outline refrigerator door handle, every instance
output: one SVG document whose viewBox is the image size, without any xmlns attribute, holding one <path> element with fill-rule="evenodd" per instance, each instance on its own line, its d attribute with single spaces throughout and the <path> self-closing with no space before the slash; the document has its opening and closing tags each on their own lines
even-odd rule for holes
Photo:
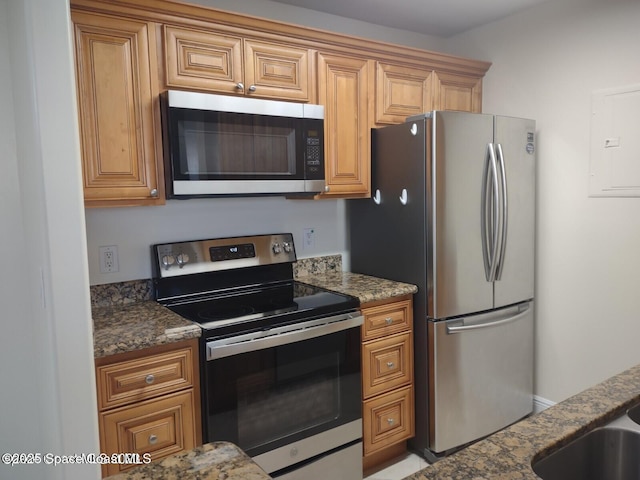
<svg viewBox="0 0 640 480">
<path fill-rule="evenodd" d="M 402 205 L 406 205 L 408 201 L 408 196 L 407 189 L 402 189 L 401 195 L 399 198 L 400 201 Z"/>
<path fill-rule="evenodd" d="M 375 194 L 372 198 L 374 202 L 376 205 L 380 205 L 381 203 L 381 193 L 379 189 L 376 189 Z"/>
<path fill-rule="evenodd" d="M 487 146 L 487 150 L 483 178 L 481 206 L 481 215 L 482 243 L 485 271 L 485 277 L 488 282 L 494 282 L 497 265 L 496 257 L 498 252 L 498 244 L 500 239 L 497 222 L 498 217 L 499 199 L 497 164 L 495 152 L 493 143 L 489 142 Z"/>
<path fill-rule="evenodd" d="M 446 325 L 446 334 L 455 334 L 462 333 L 468 331 L 476 330 L 498 326 L 514 322 L 520 319 L 528 314 L 529 306 L 526 309 L 514 315 L 507 318 L 496 320 L 470 325 L 458 325 L 460 326 L 452 325 Z"/>
<path fill-rule="evenodd" d="M 501 212 L 500 227 L 502 231 L 501 234 L 501 242 L 498 255 L 497 253 L 497 267 L 495 280 L 500 280 L 501 278 L 502 272 L 506 249 L 508 220 L 508 206 L 507 183 L 504 156 L 501 144 L 497 143 L 496 146 L 497 157 L 499 161 L 500 180 L 502 188 L 501 193 Z"/>
</svg>

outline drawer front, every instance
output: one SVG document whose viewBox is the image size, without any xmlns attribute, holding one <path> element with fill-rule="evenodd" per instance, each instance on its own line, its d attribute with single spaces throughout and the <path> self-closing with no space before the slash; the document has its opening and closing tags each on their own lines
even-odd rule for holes
<svg viewBox="0 0 640 480">
<path fill-rule="evenodd" d="M 150 454 L 152 460 L 156 460 L 182 451 L 194 448 L 196 444 L 196 432 L 194 414 L 194 397 L 192 389 L 184 392 L 141 403 L 131 407 L 125 407 L 100 415 L 101 431 L 103 435 L 101 442 L 102 451 L 107 454 L 120 453 L 129 453 Z M 123 471 L 135 465 L 128 465 L 107 464 L 105 474 L 110 475 Z"/>
<path fill-rule="evenodd" d="M 364 455 L 366 456 L 414 436 L 414 402 L 413 387 L 409 386 L 393 392 L 379 396 L 364 402 L 363 415 L 364 445 Z"/>
<path fill-rule="evenodd" d="M 404 300 L 406 301 L 395 302 L 379 306 L 362 309 L 365 317 L 362 331 L 363 333 L 363 341 L 390 335 L 411 329 L 412 323 L 412 300 Z"/>
<path fill-rule="evenodd" d="M 407 332 L 382 339 L 365 343 L 363 349 L 362 367 L 363 371 L 363 397 L 366 398 L 411 383 L 413 378 L 412 359 L 412 334 Z"/>
<path fill-rule="evenodd" d="M 98 398 L 99 410 L 120 406 L 147 399 L 193 386 L 194 373 L 193 368 L 194 354 L 192 348 L 184 348 L 174 351 L 152 355 L 137 359 L 97 367 Z"/>
</svg>

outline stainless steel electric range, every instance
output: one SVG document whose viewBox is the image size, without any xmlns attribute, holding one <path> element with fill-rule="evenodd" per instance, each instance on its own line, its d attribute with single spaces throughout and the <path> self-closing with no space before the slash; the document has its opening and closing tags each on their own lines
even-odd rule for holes
<svg viewBox="0 0 640 480">
<path fill-rule="evenodd" d="M 296 255 L 292 234 L 288 233 L 158 244 L 152 247 L 155 295 L 158 302 L 184 317 L 199 324 L 203 331 L 200 344 L 203 438 L 205 442 L 225 440 L 237 444 L 274 478 L 309 480 L 314 479 L 353 480 L 362 478 L 362 436 L 360 326 L 363 321 L 356 298 L 295 281 L 292 273 Z"/>
</svg>

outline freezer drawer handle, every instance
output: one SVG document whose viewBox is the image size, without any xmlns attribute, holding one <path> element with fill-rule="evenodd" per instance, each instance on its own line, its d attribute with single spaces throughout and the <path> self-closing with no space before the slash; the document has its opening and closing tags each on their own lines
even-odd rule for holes
<svg viewBox="0 0 640 480">
<path fill-rule="evenodd" d="M 471 325 L 453 326 L 447 326 L 446 329 L 447 334 L 453 334 L 462 333 L 468 331 L 498 326 L 510 323 L 518 320 L 527 314 L 529 309 L 528 306 L 525 310 L 513 316 L 504 319 Z"/>
</svg>

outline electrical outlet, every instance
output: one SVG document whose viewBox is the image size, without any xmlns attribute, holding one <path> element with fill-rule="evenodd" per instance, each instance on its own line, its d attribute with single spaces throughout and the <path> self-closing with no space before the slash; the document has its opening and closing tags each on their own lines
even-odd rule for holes
<svg viewBox="0 0 640 480">
<path fill-rule="evenodd" d="M 307 228 L 303 229 L 303 249 L 311 249 L 315 247 L 315 228 Z"/>
<path fill-rule="evenodd" d="M 113 245 L 114 246 L 103 246 L 99 247 L 100 273 L 111 273 L 119 271 L 118 254 L 118 250 L 117 246 Z"/>
</svg>

